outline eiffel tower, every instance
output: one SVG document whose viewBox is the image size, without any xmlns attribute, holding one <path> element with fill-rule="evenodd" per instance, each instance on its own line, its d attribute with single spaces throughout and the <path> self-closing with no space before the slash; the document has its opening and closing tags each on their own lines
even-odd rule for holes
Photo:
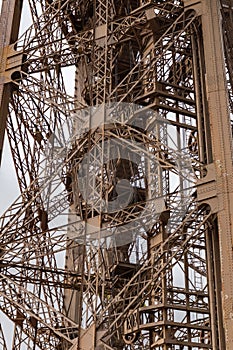
<svg viewBox="0 0 233 350">
<path fill-rule="evenodd" d="M 2 0 L 0 23 L 0 147 L 3 169 L 7 169 L 12 162 L 16 177 L 15 192 L 20 194 L 2 214 L 0 220 L 0 349 L 61 350 L 233 350 L 233 187 L 232 140 L 233 86 L 233 0 L 219 0 Z M 11 189 L 1 182 L 1 198 L 6 197 Z M 11 148 L 8 155 L 6 144 Z"/>
</svg>

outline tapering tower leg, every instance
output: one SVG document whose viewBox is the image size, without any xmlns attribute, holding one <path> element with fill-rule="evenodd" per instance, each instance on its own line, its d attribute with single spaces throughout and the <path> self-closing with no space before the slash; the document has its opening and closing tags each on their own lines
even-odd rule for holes
<svg viewBox="0 0 233 350">
<path fill-rule="evenodd" d="M 0 19 L 0 34 L 1 32 L 0 41 L 0 72 L 4 72 L 6 68 L 7 62 L 8 53 L 10 49 L 10 45 L 14 43 L 17 40 L 18 34 L 23 0 L 9 0 L 7 1 L 3 1 Z M 6 121 L 8 110 L 8 106 L 10 94 L 11 85 L 9 82 L 9 78 L 6 73 L 5 76 L 1 74 L 0 85 L 0 160 L 3 146 L 5 129 L 6 125 Z"/>
<path fill-rule="evenodd" d="M 214 178 L 215 197 L 210 200 L 210 183 L 204 179 L 206 191 L 206 195 L 199 193 L 198 197 L 203 202 L 209 203 L 213 212 L 217 213 L 217 225 L 218 229 L 211 232 L 211 239 L 214 243 L 211 248 L 212 252 L 212 258 L 215 264 L 219 260 L 217 251 L 219 248 L 221 272 L 221 277 L 222 301 L 217 295 L 216 300 L 216 310 L 222 310 L 222 318 L 219 314 L 218 320 L 219 326 L 219 349 L 232 349 L 233 345 L 233 276 L 232 272 L 233 260 L 233 234 L 232 230 L 233 220 L 233 186 L 232 175 L 233 171 L 232 160 L 232 135 L 229 109 L 228 92 L 226 78 L 226 69 L 224 55 L 222 22 L 221 9 L 222 2 L 218 0 L 211 0 L 193 1 L 185 0 L 186 9 L 194 9 L 201 17 L 201 29 L 199 32 L 199 41 L 201 43 L 203 56 L 199 56 L 202 71 L 203 103 L 205 109 L 203 112 L 204 117 L 202 126 L 199 125 L 199 132 L 207 134 L 206 146 L 208 150 L 207 164 L 212 163 L 212 171 Z M 218 268 L 215 271 L 215 279 L 219 279 Z M 216 245 L 219 239 L 219 247 L 216 251 Z M 216 288 L 214 293 L 219 293 Z M 208 127 L 209 133 L 205 132 Z M 226 346 L 224 339 L 225 332 Z M 204 129 L 201 128 L 205 125 Z"/>
</svg>

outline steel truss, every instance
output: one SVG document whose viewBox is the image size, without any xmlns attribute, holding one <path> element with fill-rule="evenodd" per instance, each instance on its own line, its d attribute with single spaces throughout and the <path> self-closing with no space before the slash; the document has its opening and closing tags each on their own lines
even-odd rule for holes
<svg viewBox="0 0 233 350">
<path fill-rule="evenodd" d="M 31 0 L 19 1 L 9 0 L 3 2 L 0 26 L 3 33 L 0 43 L 1 52 L 0 77 L 1 124 L 0 145 L 2 149 L 5 124 L 21 195 L 1 216 L 0 307 L 12 322 L 14 331 L 11 349 L 97 349 L 134 349 L 177 350 L 230 349 L 233 344 L 232 325 L 233 292 L 231 215 L 232 211 L 232 174 L 230 122 L 227 97 L 232 97 L 232 2 L 212 0 L 133 1 L 119 0 L 92 1 L 86 0 Z M 18 30 L 23 2 L 28 3 L 32 25 L 19 37 Z M 0 327 L 0 349 L 6 349 L 3 331 Z M 74 87 L 74 95 L 66 93 L 72 79 Z M 225 63 L 220 39 L 223 34 L 225 45 Z M 123 196 L 125 183 L 130 189 L 128 198 Z M 105 158 L 111 151 L 114 157 Z"/>
</svg>

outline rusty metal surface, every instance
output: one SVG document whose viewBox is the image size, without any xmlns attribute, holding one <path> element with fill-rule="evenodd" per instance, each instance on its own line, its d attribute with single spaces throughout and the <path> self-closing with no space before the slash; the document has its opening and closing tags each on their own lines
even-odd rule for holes
<svg viewBox="0 0 233 350">
<path fill-rule="evenodd" d="M 33 23 L 18 39 L 18 29 L 22 2 L 4 1 L 0 30 L 6 36 L 0 40 L 1 55 L 0 78 L 1 148 L 6 127 L 21 195 L 5 212 L 0 219 L 0 268 L 0 309 L 14 322 L 13 349 L 106 350 L 130 349 L 183 350 L 197 349 L 230 350 L 233 344 L 233 290 L 232 221 L 233 216 L 232 137 L 229 106 L 232 106 L 232 45 L 229 33 L 232 25 L 232 5 L 230 1 L 207 0 L 163 1 L 86 0 L 75 1 L 25 0 Z M 0 338 L 4 345 L 3 328 Z M 70 84 L 75 88 L 70 94 Z"/>
<path fill-rule="evenodd" d="M 1 14 L 0 19 L 1 36 L 0 37 L 0 92 L 0 159 L 1 159 L 4 137 L 6 125 L 6 120 L 8 112 L 8 106 L 10 95 L 11 85 L 10 87 L 9 79 L 7 79 L 7 74 L 5 74 L 6 64 L 8 53 L 8 47 L 17 40 L 20 20 L 21 13 L 22 1 L 9 0 L 7 1 L 3 1 Z"/>
</svg>

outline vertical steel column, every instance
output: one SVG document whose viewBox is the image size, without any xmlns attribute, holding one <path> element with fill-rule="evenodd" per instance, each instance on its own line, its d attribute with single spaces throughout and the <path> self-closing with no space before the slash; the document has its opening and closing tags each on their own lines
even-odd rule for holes
<svg viewBox="0 0 233 350">
<path fill-rule="evenodd" d="M 220 243 L 221 259 L 222 300 L 223 310 L 223 326 L 225 330 L 226 344 L 226 349 L 233 349 L 233 276 L 232 272 L 233 262 L 233 254 L 232 245 L 233 235 L 232 231 L 233 219 L 233 180 L 232 176 L 233 172 L 232 159 L 232 141 L 230 120 L 227 97 L 227 90 L 224 57 L 223 39 L 221 25 L 220 4 L 218 0 L 204 0 L 203 5 L 202 23 L 203 31 L 204 52 L 206 63 L 206 77 L 207 95 L 213 154 L 213 162 L 215 162 L 217 190 L 217 195 L 219 204 L 218 219 L 218 230 Z"/>
<path fill-rule="evenodd" d="M 23 0 L 5 0 L 2 4 L 2 10 L 0 18 L 0 75 L 0 161 L 1 159 L 3 145 L 5 129 L 8 110 L 8 105 L 10 96 L 11 84 L 7 80 L 3 73 L 5 69 L 7 57 L 7 52 L 9 45 L 13 43 L 17 40 L 20 22 L 21 12 Z"/>
<path fill-rule="evenodd" d="M 203 48 L 205 64 L 204 69 L 205 75 L 202 82 L 205 86 L 207 113 L 205 123 L 209 124 L 211 136 L 211 144 L 206 147 L 211 147 L 212 159 L 215 170 L 216 208 L 212 210 L 217 212 L 218 232 L 212 231 L 212 239 L 218 241 L 217 233 L 219 236 L 219 244 L 221 271 L 222 296 L 221 305 L 216 305 L 217 310 L 222 307 L 223 319 L 223 325 L 218 317 L 220 342 L 220 349 L 233 349 L 233 276 L 232 272 L 233 262 L 233 234 L 232 230 L 233 220 L 233 186 L 232 145 L 232 139 L 226 78 L 226 71 L 224 57 L 223 37 L 220 7 L 220 0 L 212 0 L 192 1 L 186 0 L 184 4 L 198 11 L 201 16 Z M 224 345 L 223 332 L 225 335 L 226 345 Z M 216 304 L 221 303 L 216 296 Z"/>
</svg>

